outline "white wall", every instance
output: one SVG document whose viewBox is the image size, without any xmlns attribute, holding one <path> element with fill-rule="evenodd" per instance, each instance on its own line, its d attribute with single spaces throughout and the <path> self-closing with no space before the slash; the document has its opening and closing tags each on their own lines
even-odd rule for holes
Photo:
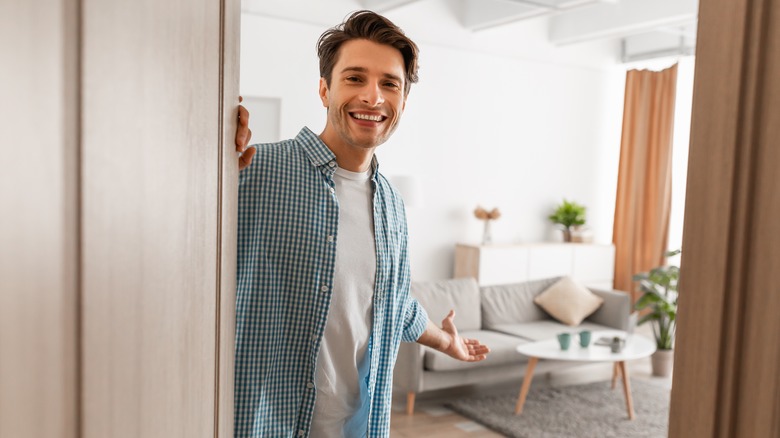
<svg viewBox="0 0 780 438">
<path fill-rule="evenodd" d="M 676 97 L 673 146 L 672 183 L 672 204 L 670 218 L 670 226 L 668 250 L 681 249 L 685 204 L 685 197 L 687 181 L 688 159 L 694 76 L 694 57 L 687 57 L 679 60 L 678 67 L 678 76 Z M 680 257 L 670 260 L 671 263 L 679 264 Z"/>
<path fill-rule="evenodd" d="M 408 210 L 411 245 L 412 271 L 415 281 L 451 277 L 454 243 L 480 241 L 482 225 L 471 213 L 477 205 L 500 208 L 504 216 L 493 225 L 494 242 L 537 242 L 558 237 L 545 218 L 564 196 L 588 206 L 588 218 L 597 242 L 611 242 L 625 72 L 606 62 L 607 45 L 596 44 L 556 49 L 529 38 L 527 52 L 522 52 L 524 41 L 514 39 L 514 53 L 501 56 L 495 46 L 509 37 L 500 30 L 475 34 L 460 33 L 447 45 L 444 37 L 428 29 L 404 29 L 421 47 L 420 83 L 413 86 L 400 127 L 392 138 L 377 151 L 384 175 L 415 175 L 421 180 L 425 204 Z M 280 131 L 282 138 L 294 137 L 304 124 L 321 133 L 326 115 L 317 96 L 318 72 L 315 43 L 325 27 L 283 19 L 244 14 L 242 24 L 241 91 L 244 96 L 281 97 Z M 389 17 L 403 28 L 403 18 Z M 602 68 L 591 65 L 595 62 L 606 65 Z"/>
</svg>

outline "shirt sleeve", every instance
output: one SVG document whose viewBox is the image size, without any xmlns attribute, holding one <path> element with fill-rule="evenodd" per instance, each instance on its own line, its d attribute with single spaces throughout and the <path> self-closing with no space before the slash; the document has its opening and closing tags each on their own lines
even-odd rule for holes
<svg viewBox="0 0 780 438">
<path fill-rule="evenodd" d="M 428 317 L 427 313 L 417 300 L 410 296 L 407 296 L 404 315 L 404 328 L 402 336 L 402 342 L 415 342 L 423 333 L 427 327 Z"/>
</svg>

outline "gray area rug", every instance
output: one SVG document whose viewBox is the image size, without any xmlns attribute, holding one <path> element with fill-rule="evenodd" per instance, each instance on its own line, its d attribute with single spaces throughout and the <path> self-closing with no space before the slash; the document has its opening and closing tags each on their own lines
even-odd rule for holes
<svg viewBox="0 0 780 438">
<path fill-rule="evenodd" d="M 444 404 L 449 408 L 497 432 L 510 437 L 522 438 L 553 437 L 558 438 L 613 437 L 617 438 L 632 437 L 667 437 L 670 393 L 668 388 L 645 381 L 631 379 L 631 391 L 636 416 L 634 421 L 628 419 L 622 386 L 619 382 L 614 390 L 610 389 L 610 382 L 601 382 L 556 388 L 531 386 L 521 415 L 517 416 L 513 413 L 517 396 L 511 394 L 461 398 Z"/>
</svg>

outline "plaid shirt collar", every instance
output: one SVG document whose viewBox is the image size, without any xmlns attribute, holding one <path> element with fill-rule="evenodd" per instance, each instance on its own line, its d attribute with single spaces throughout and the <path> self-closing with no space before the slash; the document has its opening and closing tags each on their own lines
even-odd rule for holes
<svg viewBox="0 0 780 438">
<path fill-rule="evenodd" d="M 307 127 L 303 127 L 296 137 L 296 141 L 299 143 L 313 165 L 320 168 L 330 176 L 334 173 L 337 166 L 336 156 L 332 151 L 322 140 L 322 139 Z M 372 181 L 376 184 L 379 167 L 379 163 L 375 154 L 372 158 L 371 168 L 372 172 Z"/>
</svg>

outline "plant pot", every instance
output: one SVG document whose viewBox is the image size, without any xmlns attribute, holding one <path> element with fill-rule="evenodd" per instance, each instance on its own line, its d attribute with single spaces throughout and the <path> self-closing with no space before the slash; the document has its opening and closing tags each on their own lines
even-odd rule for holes
<svg viewBox="0 0 780 438">
<path fill-rule="evenodd" d="M 652 375 L 659 377 L 668 377 L 672 374 L 674 350 L 662 350 L 658 349 L 651 357 L 652 369 Z"/>
<path fill-rule="evenodd" d="M 572 239 L 572 235 L 571 230 L 569 227 L 565 227 L 562 229 L 563 241 L 563 242 L 568 243 L 570 243 Z"/>
<path fill-rule="evenodd" d="M 570 241 L 573 243 L 593 243 L 593 232 L 586 226 L 573 226 L 570 230 Z"/>
</svg>

